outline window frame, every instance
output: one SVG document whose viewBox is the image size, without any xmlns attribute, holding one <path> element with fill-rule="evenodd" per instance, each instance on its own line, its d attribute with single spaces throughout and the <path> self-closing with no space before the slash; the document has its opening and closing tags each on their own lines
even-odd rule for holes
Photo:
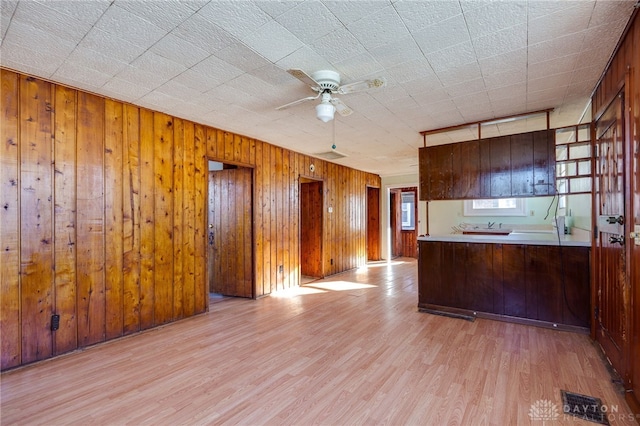
<svg viewBox="0 0 640 426">
<path fill-rule="evenodd" d="M 514 198 L 516 201 L 516 208 L 495 208 L 491 209 L 483 208 L 474 208 L 473 205 L 474 200 L 464 200 L 463 215 L 466 216 L 476 216 L 521 217 L 527 216 L 526 198 L 507 197 L 506 199 Z"/>
</svg>

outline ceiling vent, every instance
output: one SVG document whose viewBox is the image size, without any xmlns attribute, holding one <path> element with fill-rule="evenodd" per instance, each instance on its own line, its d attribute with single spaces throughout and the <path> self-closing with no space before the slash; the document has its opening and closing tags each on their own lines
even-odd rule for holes
<svg viewBox="0 0 640 426">
<path fill-rule="evenodd" d="M 346 157 L 346 155 L 338 152 L 334 150 L 331 151 L 314 154 L 313 155 L 320 158 L 328 160 L 334 160 Z"/>
</svg>

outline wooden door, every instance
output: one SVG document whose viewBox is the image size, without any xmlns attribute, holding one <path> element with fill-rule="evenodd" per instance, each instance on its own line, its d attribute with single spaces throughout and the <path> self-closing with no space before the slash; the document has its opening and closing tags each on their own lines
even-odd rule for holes
<svg viewBox="0 0 640 426">
<path fill-rule="evenodd" d="M 323 181 L 300 182 L 300 252 L 301 266 L 300 264 L 301 275 L 312 277 L 323 277 L 322 246 L 323 222 Z"/>
<path fill-rule="evenodd" d="M 390 189 L 390 226 L 391 242 L 390 240 L 391 248 L 391 257 L 394 258 L 402 255 L 402 249 L 401 226 L 402 221 L 401 214 L 402 216 L 401 205 L 401 191 L 398 189 Z"/>
<path fill-rule="evenodd" d="M 208 245 L 208 269 L 209 291 L 227 296 L 253 297 L 252 258 L 252 170 L 248 168 L 233 168 L 209 172 Z"/>
<path fill-rule="evenodd" d="M 376 261 L 381 259 L 380 244 L 380 188 L 367 187 L 367 260 L 372 261 Z"/>
<path fill-rule="evenodd" d="M 595 308 L 594 317 L 596 338 L 614 367 L 621 375 L 625 375 L 625 346 L 629 345 L 628 338 L 628 313 L 629 306 L 625 260 L 624 229 L 625 196 L 624 167 L 624 98 L 622 90 L 597 121 L 595 125 L 595 144 L 596 148 L 594 206 L 596 233 L 594 252 L 594 284 Z"/>
</svg>

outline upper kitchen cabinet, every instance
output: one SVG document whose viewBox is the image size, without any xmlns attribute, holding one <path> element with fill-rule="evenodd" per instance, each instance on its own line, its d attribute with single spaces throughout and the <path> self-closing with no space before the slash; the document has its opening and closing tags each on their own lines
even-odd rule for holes
<svg viewBox="0 0 640 426">
<path fill-rule="evenodd" d="M 457 143 L 420 148 L 419 155 L 420 189 L 420 200 L 474 199 L 545 196 L 555 194 L 555 130 L 543 130 L 534 132 Z"/>
</svg>

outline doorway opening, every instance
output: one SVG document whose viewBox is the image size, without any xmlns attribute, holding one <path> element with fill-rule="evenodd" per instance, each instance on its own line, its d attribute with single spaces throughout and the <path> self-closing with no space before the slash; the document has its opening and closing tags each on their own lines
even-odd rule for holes
<svg viewBox="0 0 640 426">
<path fill-rule="evenodd" d="M 324 278 L 323 261 L 323 212 L 324 206 L 323 185 L 323 181 L 307 178 L 300 176 L 300 183 L 300 257 L 301 261 L 300 268 L 301 274 L 300 283 L 304 284 L 320 278 Z"/>
<path fill-rule="evenodd" d="M 229 296 L 249 298 L 254 298 L 253 265 L 253 216 L 252 212 L 253 202 L 253 168 L 209 161 L 208 182 L 208 240 L 207 261 L 209 304 L 218 302 Z"/>
<path fill-rule="evenodd" d="M 403 256 L 417 258 L 418 214 L 418 200 L 417 196 L 418 192 L 417 187 L 413 186 L 412 187 L 390 188 L 389 190 L 388 231 L 388 247 L 389 259 Z"/>
</svg>

